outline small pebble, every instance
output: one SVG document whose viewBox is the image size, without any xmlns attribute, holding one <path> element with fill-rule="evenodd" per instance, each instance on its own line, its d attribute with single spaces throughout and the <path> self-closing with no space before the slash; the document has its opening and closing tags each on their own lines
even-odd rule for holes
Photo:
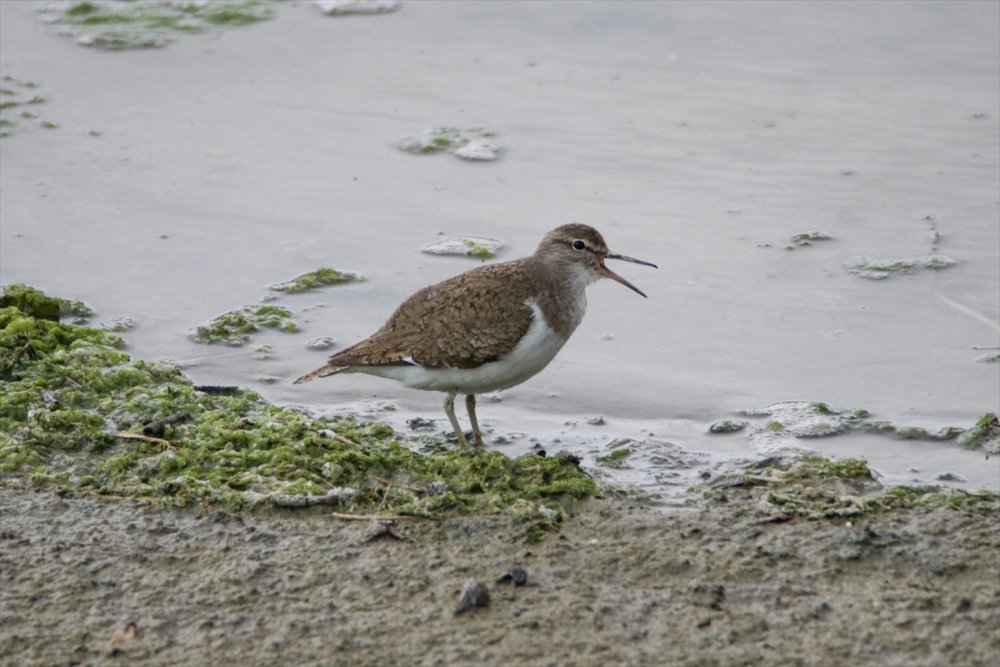
<svg viewBox="0 0 1000 667">
<path fill-rule="evenodd" d="M 501 151 L 501 147 L 498 143 L 487 140 L 479 140 L 477 141 L 472 141 L 461 147 L 454 150 L 454 154 L 459 157 L 468 160 L 491 161 L 496 159 Z"/>
<path fill-rule="evenodd" d="M 319 337 L 308 340 L 306 344 L 307 348 L 315 350 L 324 350 L 334 346 L 335 340 L 330 337 Z"/>
<path fill-rule="evenodd" d="M 487 586 L 481 582 L 470 579 L 466 584 L 459 602 L 455 610 L 454 614 L 459 615 L 474 607 L 488 607 L 490 604 L 490 594 Z"/>
<path fill-rule="evenodd" d="M 428 496 L 439 496 L 443 495 L 449 491 L 448 485 L 444 482 L 440 480 L 432 480 L 427 486 L 426 492 Z"/>
<path fill-rule="evenodd" d="M 748 422 L 744 421 L 724 420 L 713 423 L 709 428 L 709 432 L 713 434 L 728 433 L 736 432 L 741 430 L 747 426 Z"/>
<path fill-rule="evenodd" d="M 137 626 L 134 622 L 130 622 L 123 628 L 116 629 L 109 642 L 108 656 L 117 656 L 124 652 L 128 646 L 137 637 Z"/>
<path fill-rule="evenodd" d="M 525 586 L 527 582 L 527 573 L 523 568 L 515 567 L 499 577 L 496 582 L 499 583 L 511 582 L 517 587 Z"/>
<path fill-rule="evenodd" d="M 399 0 L 314 0 L 314 4 L 325 14 L 329 15 L 364 14 L 378 14 L 396 11 L 399 7 Z"/>
<path fill-rule="evenodd" d="M 434 420 L 421 417 L 415 417 L 407 420 L 407 426 L 412 430 L 433 430 L 435 427 L 435 422 Z"/>
<path fill-rule="evenodd" d="M 106 322 L 102 322 L 100 326 L 106 331 L 118 333 L 126 331 L 135 327 L 136 323 L 134 319 L 126 316 L 114 316 L 109 318 Z"/>
</svg>

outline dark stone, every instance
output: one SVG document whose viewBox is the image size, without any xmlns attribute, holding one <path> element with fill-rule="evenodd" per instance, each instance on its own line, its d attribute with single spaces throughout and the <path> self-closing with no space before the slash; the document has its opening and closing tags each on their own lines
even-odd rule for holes
<svg viewBox="0 0 1000 667">
<path fill-rule="evenodd" d="M 497 583 L 501 583 L 512 582 L 516 587 L 520 587 L 526 585 L 528 577 L 527 573 L 523 568 L 515 567 L 502 575 L 497 579 Z"/>
<path fill-rule="evenodd" d="M 474 580 L 469 580 L 466 584 L 459 602 L 455 610 L 454 614 L 459 615 L 474 607 L 488 607 L 490 604 L 490 594 L 487 586 L 481 582 Z"/>
</svg>

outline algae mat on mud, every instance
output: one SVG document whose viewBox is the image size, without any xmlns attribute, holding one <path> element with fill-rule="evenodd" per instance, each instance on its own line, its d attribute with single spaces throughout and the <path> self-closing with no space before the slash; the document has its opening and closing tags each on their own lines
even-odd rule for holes
<svg viewBox="0 0 1000 667">
<path fill-rule="evenodd" d="M 932 485 L 885 487 L 865 461 L 858 459 L 833 460 L 817 456 L 807 456 L 797 459 L 764 459 L 747 467 L 740 474 L 726 474 L 702 484 L 704 499 L 716 504 L 730 502 L 730 494 L 735 494 L 734 499 L 750 502 L 766 521 L 800 518 L 815 520 L 848 519 L 903 510 L 946 507 L 966 509 L 981 505 L 995 505 L 1000 499 L 1000 494 L 987 490 L 967 491 Z"/>
<path fill-rule="evenodd" d="M 592 495 L 598 486 L 570 458 L 529 455 L 514 460 L 495 452 L 464 453 L 452 451 L 426 456 L 406 448 L 387 425 L 343 419 L 320 422 L 296 410 L 271 405 L 251 391 L 239 389 L 221 394 L 197 387 L 174 365 L 132 359 L 121 349 L 123 340 L 102 330 L 60 323 L 56 318 L 63 304 L 23 285 L 8 286 L 0 313 L 0 480 L 17 478 L 62 492 L 143 497 L 181 506 L 197 502 L 243 507 L 264 503 L 291 506 L 335 502 L 358 510 L 431 517 L 447 512 L 482 511 L 510 514 L 532 538 L 556 526 L 566 512 L 564 503 Z"/>
</svg>

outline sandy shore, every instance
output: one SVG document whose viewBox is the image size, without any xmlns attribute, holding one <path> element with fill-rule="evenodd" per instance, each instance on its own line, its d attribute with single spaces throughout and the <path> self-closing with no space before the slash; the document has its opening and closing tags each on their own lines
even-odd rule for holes
<svg viewBox="0 0 1000 667">
<path fill-rule="evenodd" d="M 920 509 L 846 520 L 769 522 L 750 501 L 732 497 L 728 504 L 666 513 L 620 500 L 593 500 L 540 544 L 523 544 L 505 518 L 463 517 L 440 522 L 400 521 L 393 536 L 374 537 L 376 525 L 333 518 L 328 510 L 244 514 L 155 508 L 128 501 L 70 498 L 9 488 L 2 491 L 0 663 L 14 665 L 736 665 L 991 665 L 1000 648 L 999 532 L 996 502 L 971 509 Z M 454 610 L 469 579 L 489 587 L 491 604 L 456 616 Z M 517 587 L 496 580 L 516 566 L 527 572 L 527 585 Z"/>
</svg>

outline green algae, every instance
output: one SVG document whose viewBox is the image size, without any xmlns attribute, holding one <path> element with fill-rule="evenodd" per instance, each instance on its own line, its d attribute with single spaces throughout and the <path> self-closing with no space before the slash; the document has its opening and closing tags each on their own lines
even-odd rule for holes
<svg viewBox="0 0 1000 667">
<path fill-rule="evenodd" d="M 492 161 L 498 158 L 502 149 L 501 145 L 493 140 L 494 132 L 480 126 L 469 126 L 465 127 L 445 126 L 429 129 L 417 136 L 404 136 L 397 141 L 396 147 L 411 154 L 422 155 L 448 151 L 465 160 L 478 161 Z"/>
<path fill-rule="evenodd" d="M 440 127 L 425 131 L 421 136 L 407 136 L 400 139 L 397 144 L 398 149 L 414 154 L 427 154 L 450 150 L 460 147 L 468 143 L 469 139 L 459 128 L 451 127 Z"/>
<path fill-rule="evenodd" d="M 24 80 L 5 74 L 0 77 L 0 137 L 11 136 L 16 128 L 24 126 L 23 124 L 9 118 L 8 114 L 15 113 L 22 119 L 33 121 L 39 126 L 45 128 L 58 128 L 58 123 L 47 119 L 43 119 L 37 111 L 25 108 L 28 105 L 38 105 L 46 102 L 46 97 L 37 90 L 38 86 L 34 81 Z"/>
<path fill-rule="evenodd" d="M 462 242 L 469 250 L 468 254 L 483 261 L 494 258 L 495 256 L 493 252 L 487 247 L 477 243 L 469 239 L 462 239 Z"/>
<path fill-rule="evenodd" d="M 217 343 L 239 346 L 249 341 L 251 334 L 265 328 L 275 329 L 287 333 L 299 332 L 299 327 L 288 308 L 265 303 L 250 305 L 220 315 L 207 324 L 196 327 L 192 332 L 194 342 L 210 344 Z M 324 267 L 301 275 L 291 280 L 269 286 L 270 290 L 283 293 L 299 293 L 325 286 L 366 280 L 359 274 L 341 271 L 327 267 Z M 266 302 L 275 300 L 278 295 L 269 295 L 261 300 Z"/>
<path fill-rule="evenodd" d="M 801 247 L 809 246 L 816 242 L 832 240 L 834 238 L 832 234 L 819 230 L 812 230 L 805 232 L 798 233 L 789 237 L 785 249 L 792 250 Z"/>
<path fill-rule="evenodd" d="M 175 365 L 130 359 L 121 349 L 121 339 L 102 330 L 70 325 L 34 316 L 14 305 L 0 309 L 0 482 L 20 482 L 61 492 L 144 498 L 171 505 L 214 504 L 246 509 L 263 504 L 294 506 L 330 502 L 343 503 L 349 511 L 390 513 L 436 518 L 448 513 L 483 512 L 506 514 L 532 539 L 555 527 L 567 514 L 567 503 L 596 494 L 598 486 L 569 458 L 528 455 L 513 460 L 498 452 L 449 450 L 429 457 L 409 449 L 389 426 L 346 418 L 318 421 L 298 411 L 269 404 L 249 389 L 222 396 L 197 389 Z M 143 426 L 162 421 L 157 437 L 142 436 Z"/>
<path fill-rule="evenodd" d="M 23 284 L 16 283 L 3 287 L 0 296 L 0 308 L 14 307 L 33 317 L 55 321 L 65 318 L 72 318 L 75 322 L 80 323 L 93 315 L 93 311 L 81 301 L 64 299 L 51 297 L 38 290 Z"/>
<path fill-rule="evenodd" d="M 778 511 L 785 515 L 813 519 L 847 518 L 899 510 L 942 507 L 968 507 L 982 503 L 1000 503 L 1000 494 L 985 490 L 971 493 L 937 486 L 897 486 L 887 488 L 878 481 L 866 462 L 859 459 L 831 459 L 815 456 L 798 459 L 779 459 L 747 467 L 742 476 L 735 479 L 727 477 L 709 482 L 703 492 L 704 499 L 715 502 L 730 502 L 732 489 L 744 489 L 751 497 L 759 499 L 761 509 L 768 513 Z"/>
<path fill-rule="evenodd" d="M 863 460 L 850 458 L 846 459 L 830 459 L 822 457 L 807 457 L 791 466 L 788 472 L 788 479 L 840 479 L 844 480 L 859 479 L 874 479 L 873 473 L 867 463 Z"/>
<path fill-rule="evenodd" d="M 987 412 L 979 419 L 974 426 L 960 436 L 959 441 L 963 446 L 970 448 L 981 448 L 992 454 L 1000 453 L 1000 420 L 994 412 Z"/>
<path fill-rule="evenodd" d="M 986 490 L 971 493 L 934 486 L 907 486 L 893 487 L 871 496 L 858 496 L 838 493 L 822 487 L 795 485 L 771 492 L 767 496 L 767 502 L 788 515 L 812 519 L 847 518 L 879 513 L 919 508 L 954 507 L 968 507 L 982 503 L 995 503 L 1000 501 L 1000 495 Z"/>
<path fill-rule="evenodd" d="M 204 32 L 212 28 L 244 26 L 272 17 L 271 3 L 260 0 L 232 0 L 201 2 L 186 0 L 132 0 L 125 2 L 118 0 L 65 0 L 44 5 L 39 10 L 48 21 L 62 27 L 62 32 L 76 38 L 81 45 L 108 50 L 119 50 L 161 47 L 171 42 L 176 34 Z"/>
<path fill-rule="evenodd" d="M 208 324 L 194 328 L 193 337 L 194 341 L 200 343 L 223 343 L 235 346 L 242 345 L 249 341 L 250 335 L 265 327 L 288 333 L 298 332 L 299 328 L 293 319 L 290 311 L 284 307 L 269 305 L 253 305 L 219 315 Z"/>
<path fill-rule="evenodd" d="M 634 452 L 628 447 L 621 447 L 604 456 L 601 456 L 596 459 L 598 464 L 610 467 L 619 467 L 623 465 L 626 458 L 627 458 Z"/>
<path fill-rule="evenodd" d="M 327 267 L 323 267 L 301 275 L 291 280 L 269 286 L 270 290 L 286 293 L 299 293 L 325 286 L 356 282 L 365 280 L 364 276 L 355 273 L 341 271 Z"/>
</svg>

